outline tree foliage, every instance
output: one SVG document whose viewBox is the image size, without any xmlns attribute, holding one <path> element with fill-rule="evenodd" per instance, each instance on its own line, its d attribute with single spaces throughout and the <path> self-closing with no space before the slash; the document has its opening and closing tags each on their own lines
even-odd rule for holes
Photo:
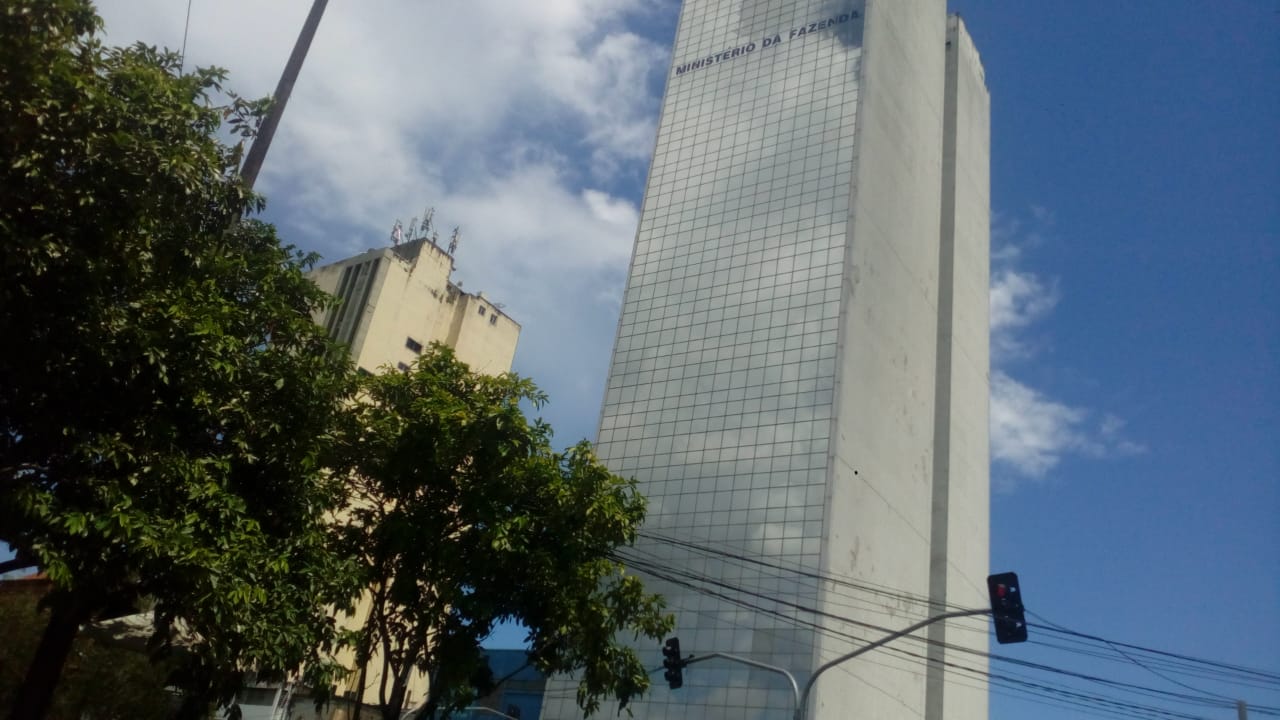
<svg viewBox="0 0 1280 720">
<path fill-rule="evenodd" d="M 348 551 L 359 557 L 369 588 L 372 611 L 352 638 L 362 662 L 381 656 L 377 671 L 387 678 L 380 698 L 384 718 L 399 718 L 411 671 L 426 672 L 433 680 L 424 716 L 464 705 L 485 668 L 479 644 L 500 621 L 519 621 L 528 627 L 531 663 L 547 673 L 580 671 L 579 704 L 590 714 L 604 697 L 613 696 L 623 703 L 648 687 L 648 674 L 633 651 L 616 641 L 621 634 L 658 639 L 673 626 L 658 597 L 649 595 L 611 554 L 617 546 L 633 543 L 646 506 L 633 484 L 607 471 L 585 442 L 559 453 L 552 450 L 550 426 L 524 417 L 521 403 L 538 407 L 547 399 L 529 380 L 510 374 L 493 377 L 473 372 L 446 347 L 435 345 L 409 370 L 365 377 L 339 445 L 345 453 L 334 464 L 350 477 L 353 495 L 345 530 Z"/>
<path fill-rule="evenodd" d="M 204 701 L 229 698 L 246 667 L 271 677 L 305 665 L 319 672 L 332 629 L 325 605 L 350 591 L 350 565 L 328 547 L 325 518 L 340 497 L 339 484 L 321 469 L 320 458 L 349 387 L 348 361 L 311 321 L 311 312 L 328 300 L 302 273 L 311 260 L 282 245 L 270 226 L 243 218 L 260 203 L 234 176 L 242 146 L 221 142 L 219 134 L 249 137 L 264 106 L 223 92 L 224 71 L 211 67 L 180 75 L 177 55 L 143 46 L 107 48 L 94 37 L 100 23 L 87 0 L 4 0 L 0 12 L 0 334 L 10 340 L 0 358 L 0 539 L 47 572 L 56 588 L 48 600 L 53 615 L 12 717 L 36 717 L 80 622 L 152 597 L 160 643 L 180 630 L 191 645 L 180 681 Z"/>
</svg>

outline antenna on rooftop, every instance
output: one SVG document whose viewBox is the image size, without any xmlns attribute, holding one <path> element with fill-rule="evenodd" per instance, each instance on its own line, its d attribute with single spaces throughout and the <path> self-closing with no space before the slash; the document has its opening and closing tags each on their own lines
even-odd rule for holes
<svg viewBox="0 0 1280 720">
<path fill-rule="evenodd" d="M 452 232 L 452 234 L 448 249 L 448 254 L 452 256 L 455 254 L 461 236 L 460 227 L 455 227 Z"/>
<path fill-rule="evenodd" d="M 412 241 L 416 239 L 417 228 L 418 220 L 415 216 L 411 221 L 405 234 L 406 241 Z"/>
<path fill-rule="evenodd" d="M 397 218 L 391 232 L 391 238 L 394 244 L 398 246 L 403 238 L 403 231 L 401 221 Z"/>
<path fill-rule="evenodd" d="M 421 229 L 421 231 L 424 237 L 431 228 L 433 220 L 434 211 L 434 207 L 429 207 L 424 213 Z"/>
</svg>

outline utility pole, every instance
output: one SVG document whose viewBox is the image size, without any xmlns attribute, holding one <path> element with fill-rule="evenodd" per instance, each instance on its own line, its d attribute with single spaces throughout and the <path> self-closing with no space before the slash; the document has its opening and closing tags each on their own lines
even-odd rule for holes
<svg viewBox="0 0 1280 720">
<path fill-rule="evenodd" d="M 306 19 L 274 93 L 271 106 L 251 146 L 242 166 L 240 175 L 247 188 L 252 189 L 255 183 L 271 142 L 323 14 L 328 0 L 314 0 L 312 7 Z"/>
<path fill-rule="evenodd" d="M 1248 716 L 1247 706 L 1246 702 L 1242 700 L 1237 700 L 1237 708 L 1238 720 L 1247 720 Z"/>
</svg>

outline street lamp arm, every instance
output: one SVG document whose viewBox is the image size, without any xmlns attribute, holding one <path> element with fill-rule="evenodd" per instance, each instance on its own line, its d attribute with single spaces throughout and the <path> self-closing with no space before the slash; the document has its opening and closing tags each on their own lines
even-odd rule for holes
<svg viewBox="0 0 1280 720">
<path fill-rule="evenodd" d="M 950 612 L 928 618 L 828 662 L 819 667 L 810 677 L 796 705 L 795 720 L 802 720 L 805 703 L 810 692 L 819 676 L 826 671 L 835 666 L 869 651 L 880 647 L 934 623 L 945 620 L 955 618 L 991 614 L 991 609 L 976 609 Z"/>
</svg>

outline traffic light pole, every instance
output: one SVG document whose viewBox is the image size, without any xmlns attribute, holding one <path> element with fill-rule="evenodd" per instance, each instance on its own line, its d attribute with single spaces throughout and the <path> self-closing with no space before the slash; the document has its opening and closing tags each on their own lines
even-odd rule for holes
<svg viewBox="0 0 1280 720">
<path fill-rule="evenodd" d="M 716 652 L 701 656 L 693 656 L 683 661 L 684 666 L 717 658 L 724 659 L 783 675 L 789 681 L 793 694 L 794 700 L 797 708 L 801 700 L 798 685 L 793 675 L 786 669 L 732 654 Z"/>
<path fill-rule="evenodd" d="M 807 699 L 816 681 L 821 674 L 835 666 L 869 651 L 880 647 L 934 623 L 953 618 L 992 614 L 990 609 L 977 609 L 951 612 L 934 616 L 896 632 L 845 655 L 839 657 L 819 667 L 810 677 L 802 693 L 798 694 L 794 719 L 803 720 L 803 716 Z"/>
<path fill-rule="evenodd" d="M 949 619 L 982 615 L 992 615 L 995 622 L 997 641 L 1002 644 L 1023 642 L 1027 640 L 1027 630 L 1020 586 L 1016 572 L 1007 572 L 988 576 L 987 581 L 991 604 L 990 608 L 953 611 L 930 617 L 839 657 L 818 667 L 808 679 L 801 693 L 794 677 L 788 670 L 743 657 L 724 653 L 713 653 L 681 659 L 678 637 L 669 638 L 662 649 L 667 680 L 673 691 L 683 684 L 682 671 L 687 665 L 716 658 L 721 658 L 784 675 L 791 684 L 795 700 L 794 720 L 803 720 L 808 697 L 819 677 L 833 667 L 935 623 Z M 1244 718 L 1244 703 L 1239 703 L 1240 718 Z"/>
<path fill-rule="evenodd" d="M 469 706 L 463 709 L 464 712 L 473 713 L 484 713 L 493 715 L 508 720 L 518 720 L 514 716 L 498 711 L 494 709 L 482 706 Z"/>
</svg>

